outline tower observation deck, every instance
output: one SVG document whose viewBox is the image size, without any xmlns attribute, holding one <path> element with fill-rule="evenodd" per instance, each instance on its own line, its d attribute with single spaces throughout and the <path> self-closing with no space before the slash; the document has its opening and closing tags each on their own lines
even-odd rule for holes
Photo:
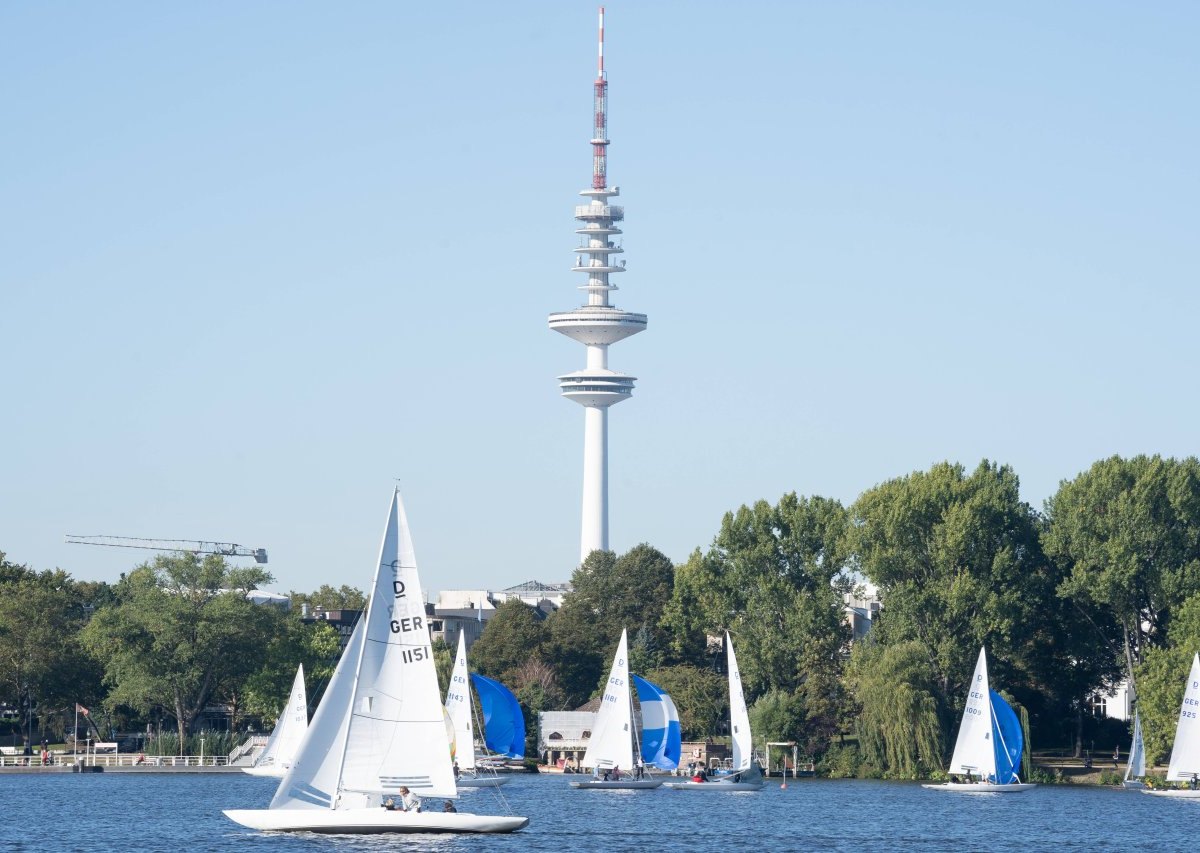
<svg viewBox="0 0 1200 853">
<path fill-rule="evenodd" d="M 591 188 L 579 192 L 588 202 L 575 207 L 576 233 L 580 235 L 573 271 L 586 279 L 578 288 L 585 293 L 586 303 L 571 311 L 551 313 L 548 327 L 586 346 L 586 368 L 558 376 L 562 395 L 585 407 L 584 467 L 581 548 L 581 562 L 594 550 L 608 550 L 607 408 L 631 397 L 636 377 L 614 371 L 608 368 L 608 347 L 647 328 L 647 315 L 623 311 L 610 303 L 610 293 L 618 289 L 609 277 L 625 271 L 625 261 L 616 259 L 624 250 L 615 239 L 623 233 L 617 224 L 624 220 L 624 208 L 609 201 L 619 195 L 619 187 L 607 186 L 607 83 L 604 65 L 604 7 L 599 8 L 599 50 L 598 75 L 594 85 L 593 175 Z"/>
</svg>

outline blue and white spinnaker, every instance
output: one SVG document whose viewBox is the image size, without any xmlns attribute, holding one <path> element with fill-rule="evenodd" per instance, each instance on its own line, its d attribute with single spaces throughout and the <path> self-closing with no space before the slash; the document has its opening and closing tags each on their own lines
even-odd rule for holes
<svg viewBox="0 0 1200 853">
<path fill-rule="evenodd" d="M 636 675 L 632 675 L 640 703 L 642 723 L 641 757 L 646 764 L 665 770 L 673 770 L 678 766 L 681 755 L 681 732 L 677 710 L 669 695 L 658 686 Z"/>
</svg>

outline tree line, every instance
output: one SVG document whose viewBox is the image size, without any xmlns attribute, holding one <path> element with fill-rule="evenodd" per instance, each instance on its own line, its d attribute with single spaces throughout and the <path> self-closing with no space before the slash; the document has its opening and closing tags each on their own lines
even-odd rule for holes
<svg viewBox="0 0 1200 853">
<path fill-rule="evenodd" d="M 631 669 L 668 690 L 679 709 L 686 739 L 723 736 L 728 712 L 721 635 L 733 635 L 757 740 L 794 741 L 832 772 L 906 777 L 936 773 L 945 765 L 978 649 L 988 646 L 992 682 L 1028 715 L 1035 747 L 1080 751 L 1095 741 L 1127 740 L 1129 731 L 1095 718 L 1088 704 L 1096 694 L 1126 678 L 1135 686 L 1151 759 L 1168 755 L 1186 673 L 1200 642 L 1200 461 L 1141 456 L 1103 459 L 1061 487 L 1039 511 L 1020 499 L 1018 478 L 1012 468 L 984 460 L 972 470 L 949 462 L 880 483 L 848 506 L 830 498 L 792 494 L 726 512 L 709 547 L 697 549 L 679 566 L 647 543 L 623 554 L 595 551 L 576 569 L 562 607 L 548 616 L 513 599 L 500 605 L 471 651 L 472 668 L 512 686 L 534 724 L 537 711 L 575 708 L 598 693 L 622 628 L 629 631 Z M 183 742 L 208 704 L 225 703 L 236 721 L 252 714 L 273 722 L 299 662 L 318 694 L 336 656 L 337 636 L 327 624 L 301 622 L 299 604 L 358 609 L 363 593 L 347 586 L 294 595 L 292 612 L 250 604 L 243 592 L 272 581 L 263 570 L 231 568 L 221 557 L 160 556 L 110 585 L 77 581 L 61 570 L 39 573 L 0 558 L 0 702 L 66 727 L 76 702 L 93 703 L 112 728 L 131 730 L 151 720 L 169 721 Z M 878 588 L 884 608 L 867 637 L 852 643 L 844 597 L 869 580 Z M 438 646 L 439 669 L 448 672 L 451 651 Z"/>
</svg>

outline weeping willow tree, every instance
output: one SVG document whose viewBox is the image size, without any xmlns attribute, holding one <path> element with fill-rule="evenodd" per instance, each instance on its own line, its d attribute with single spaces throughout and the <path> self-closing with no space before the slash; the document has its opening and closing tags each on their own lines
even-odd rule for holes
<svg viewBox="0 0 1200 853">
<path fill-rule="evenodd" d="M 892 776 L 913 777 L 923 774 L 922 768 L 941 770 L 945 741 L 928 656 L 921 644 L 912 642 L 885 647 L 868 641 L 855 645 L 848 674 L 850 688 L 861 710 L 855 722 L 862 758 Z"/>
</svg>

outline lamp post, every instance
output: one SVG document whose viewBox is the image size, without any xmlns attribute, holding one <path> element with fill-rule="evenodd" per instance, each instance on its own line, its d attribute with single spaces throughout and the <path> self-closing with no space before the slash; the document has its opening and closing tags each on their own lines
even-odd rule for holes
<svg viewBox="0 0 1200 853">
<path fill-rule="evenodd" d="M 200 754 L 199 765 L 202 767 L 204 763 L 204 742 L 205 738 L 202 734 L 200 737 Z"/>
</svg>

